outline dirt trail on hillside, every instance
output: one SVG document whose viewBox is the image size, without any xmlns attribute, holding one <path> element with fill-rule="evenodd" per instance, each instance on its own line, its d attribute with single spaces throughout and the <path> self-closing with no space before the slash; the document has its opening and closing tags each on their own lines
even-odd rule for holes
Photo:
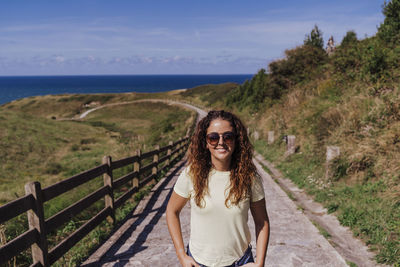
<svg viewBox="0 0 400 267">
<path fill-rule="evenodd" d="M 205 116 L 206 112 L 199 108 L 189 104 L 181 102 L 173 101 L 173 100 L 153 99 L 143 99 L 139 100 L 123 102 L 119 102 L 115 103 L 107 104 L 90 109 L 79 115 L 79 119 L 83 119 L 89 114 L 97 110 L 109 107 L 120 105 L 132 104 L 136 103 L 145 102 L 151 102 L 155 103 L 160 102 L 175 105 L 183 106 L 187 108 L 191 109 L 197 112 L 200 115 L 197 117 L 201 118 Z"/>
</svg>

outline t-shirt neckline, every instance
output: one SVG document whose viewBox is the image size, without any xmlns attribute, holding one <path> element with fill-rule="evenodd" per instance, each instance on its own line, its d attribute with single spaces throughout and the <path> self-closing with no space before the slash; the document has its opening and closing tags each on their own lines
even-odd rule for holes
<svg viewBox="0 0 400 267">
<path fill-rule="evenodd" d="M 224 175 L 228 175 L 229 174 L 230 176 L 230 171 L 221 171 L 217 170 L 214 168 L 212 168 L 211 171 L 216 173 L 217 174 Z"/>
</svg>

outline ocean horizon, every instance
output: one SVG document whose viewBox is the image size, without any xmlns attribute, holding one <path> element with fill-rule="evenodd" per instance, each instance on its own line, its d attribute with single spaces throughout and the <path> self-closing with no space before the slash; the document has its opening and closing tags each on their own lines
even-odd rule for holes
<svg viewBox="0 0 400 267">
<path fill-rule="evenodd" d="M 0 105 L 22 98 L 41 95 L 72 94 L 114 93 L 139 92 L 162 92 L 180 89 L 187 89 L 206 84 L 217 84 L 231 82 L 240 84 L 252 78 L 253 74 L 226 74 L 204 75 L 188 74 L 186 75 L 68 75 L 46 76 L 0 76 Z"/>
</svg>

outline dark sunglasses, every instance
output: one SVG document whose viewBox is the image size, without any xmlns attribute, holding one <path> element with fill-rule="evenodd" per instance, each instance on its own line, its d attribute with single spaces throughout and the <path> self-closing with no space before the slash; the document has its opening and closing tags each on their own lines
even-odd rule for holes
<svg viewBox="0 0 400 267">
<path fill-rule="evenodd" d="M 223 142 L 227 144 L 227 145 L 231 145 L 234 143 L 235 139 L 235 134 L 232 132 L 228 131 L 221 134 L 220 134 L 216 132 L 212 132 L 206 135 L 206 139 L 207 143 L 213 146 L 217 146 L 219 142 L 220 138 L 221 135 L 223 139 Z"/>
</svg>

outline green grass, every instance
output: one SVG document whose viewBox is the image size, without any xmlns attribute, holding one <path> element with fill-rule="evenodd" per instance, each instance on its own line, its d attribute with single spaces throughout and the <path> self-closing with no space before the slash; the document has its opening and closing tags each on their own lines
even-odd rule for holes
<svg viewBox="0 0 400 267">
<path fill-rule="evenodd" d="M 351 228 L 355 236 L 363 239 L 370 248 L 378 252 L 377 259 L 378 263 L 395 264 L 400 263 L 399 251 L 400 243 L 399 239 L 400 233 L 400 202 L 395 196 L 391 197 L 387 197 L 387 190 L 389 185 L 382 180 L 368 181 L 363 183 L 347 184 L 342 180 L 335 182 L 331 184 L 327 184 L 323 177 L 324 170 L 322 162 L 315 155 L 305 153 L 292 155 L 286 158 L 281 156 L 284 152 L 284 146 L 278 141 L 274 145 L 266 146 L 264 141 L 259 141 L 255 143 L 256 150 L 268 160 L 273 161 L 284 175 L 289 178 L 298 186 L 305 189 L 308 194 L 313 195 L 315 200 L 322 203 L 328 210 L 328 212 L 333 213 L 337 216 L 341 224 Z"/>
<path fill-rule="evenodd" d="M 207 86 L 184 92 L 181 96 L 207 107 L 234 110 L 252 131 L 257 130 L 260 134 L 261 139 L 255 142 L 256 150 L 277 166 L 285 176 L 289 178 L 319 201 L 345 225 L 350 227 L 355 235 L 363 239 L 377 254 L 378 263 L 392 264 L 400 266 L 400 210 L 400 171 L 399 167 L 400 149 L 400 86 L 399 43 L 383 39 L 381 30 L 389 20 L 385 20 L 378 31 L 378 35 L 358 40 L 354 34 L 352 42 L 338 46 L 334 54 L 328 57 L 320 50 L 321 60 L 313 56 L 309 47 L 301 46 L 285 51 L 286 57 L 270 63 L 267 73 L 262 69 L 249 81 L 234 89 L 225 91 L 224 101 L 212 102 L 221 91 L 211 93 Z M 328 172 L 330 177 L 325 177 L 325 168 L 326 146 L 340 146 L 340 157 L 333 161 Z M 299 152 L 285 158 L 286 145 L 281 141 L 284 135 L 295 135 Z M 276 142 L 269 146 L 266 141 L 269 130 L 275 131 Z M 383 36 L 394 38 L 394 32 Z M 399 11 L 396 5 L 395 15 Z"/>
<path fill-rule="evenodd" d="M 353 262 L 349 261 L 346 261 L 347 264 L 351 267 L 357 267 L 358 265 Z"/>
<path fill-rule="evenodd" d="M 179 96 L 194 102 L 195 103 L 200 105 L 214 108 L 219 109 L 225 106 L 224 102 L 225 97 L 232 91 L 240 85 L 233 83 L 224 83 L 219 85 L 211 84 L 203 85 L 192 88 L 180 93 Z"/>
<path fill-rule="evenodd" d="M 5 130 L 0 132 L 0 164 L 0 204 L 8 202 L 24 194 L 24 184 L 30 181 L 40 181 L 42 188 L 96 166 L 100 164 L 104 155 L 111 155 L 114 160 L 133 155 L 138 148 L 145 152 L 153 149 L 156 144 L 163 146 L 184 136 L 194 121 L 194 112 L 161 103 L 140 103 L 110 107 L 93 112 L 84 121 L 61 121 L 48 118 L 44 115 L 53 112 L 54 106 L 49 105 L 49 113 L 44 109 L 50 100 L 59 99 L 62 104 L 67 106 L 63 109 L 68 115 L 74 106 L 79 106 L 76 101 L 108 101 L 121 100 L 121 96 L 87 96 L 73 95 L 70 100 L 67 96 L 53 96 L 39 97 L 14 102 L 12 109 L 7 105 L 0 108 L 0 128 Z M 103 182 L 102 176 L 95 179 L 45 203 L 45 217 L 48 218 L 56 213 L 102 186 Z M 87 255 L 110 231 L 113 226 L 103 223 L 61 259 L 56 265 L 75 265 Z M 100 200 L 52 233 L 48 235 L 49 247 L 52 247 L 104 207 L 104 201 Z M 23 214 L 6 223 L 5 235 L 9 241 L 28 229 L 26 215 Z M 116 215 L 118 222 L 125 216 L 150 189 L 146 188 L 141 191 L 125 206 L 118 211 Z M 17 265 L 23 265 L 30 262 L 29 250 L 17 256 Z M 132 165 L 124 168 L 114 171 L 114 180 L 132 170 Z M 116 198 L 128 188 L 124 187 L 115 192 Z M 27 115 L 28 107 L 34 115 Z"/>
<path fill-rule="evenodd" d="M 58 178 L 54 176 L 63 170 L 62 158 L 64 154 L 69 152 L 71 146 L 75 143 L 79 143 L 82 138 L 92 138 L 94 135 L 98 141 L 98 146 L 104 145 L 107 142 L 105 132 L 101 130 L 67 121 L 60 122 L 27 115 L 23 113 L 4 110 L 0 110 L 0 114 L 4 119 L 0 121 L 0 126 L 3 130 L 0 134 L 0 156 L 2 160 L 0 167 L 0 204 L 8 201 L 24 194 L 23 190 L 23 186 L 26 182 L 38 180 L 45 186 L 55 182 Z"/>
<path fill-rule="evenodd" d="M 322 236 L 324 236 L 325 239 L 329 240 L 331 237 L 332 236 L 328 233 L 330 232 L 328 232 L 316 222 L 314 221 L 311 222 L 316 226 L 316 227 Z"/>
<path fill-rule="evenodd" d="M 0 128 L 4 129 L 0 134 L 0 157 L 2 161 L 0 167 L 0 203 L 4 203 L 24 194 L 23 185 L 30 181 L 40 181 L 43 187 L 98 165 L 104 155 L 110 155 L 116 159 L 132 155 L 140 148 L 144 151 L 153 149 L 156 144 L 165 145 L 171 140 L 176 140 L 180 137 L 184 136 L 193 119 L 193 114 L 174 106 L 170 106 L 160 103 L 139 103 L 141 104 L 124 105 L 103 109 L 91 114 L 87 120 L 81 122 L 67 121 L 57 121 L 29 115 L 22 112 L 0 109 Z"/>
</svg>

